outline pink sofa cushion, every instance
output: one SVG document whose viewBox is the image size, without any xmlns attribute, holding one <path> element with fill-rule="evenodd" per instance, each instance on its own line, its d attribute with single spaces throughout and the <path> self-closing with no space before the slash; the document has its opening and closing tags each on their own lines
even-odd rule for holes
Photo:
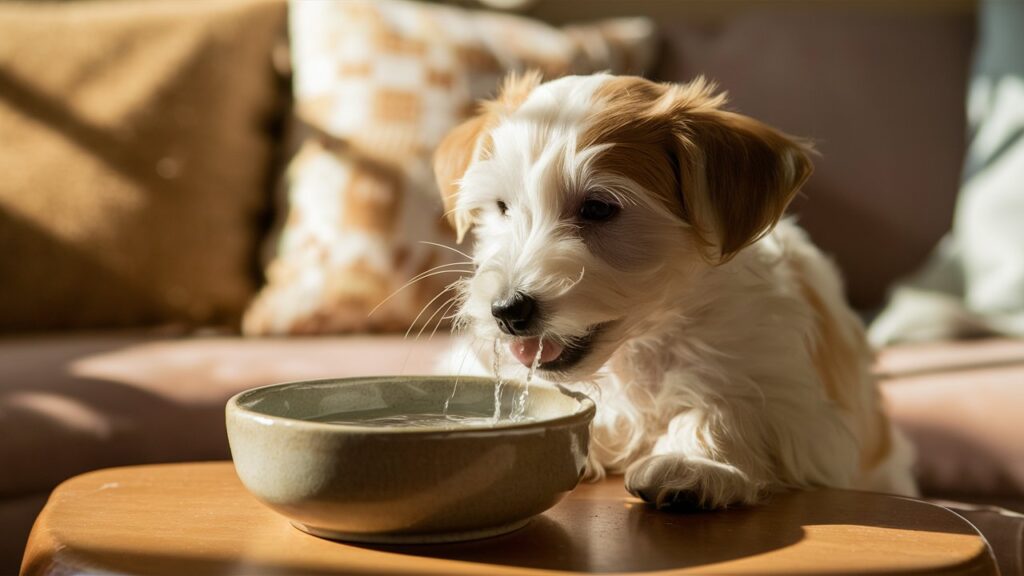
<svg viewBox="0 0 1024 576">
<path fill-rule="evenodd" d="M 245 340 L 234 337 L 177 338 L 152 334 L 98 334 L 0 340 L 0 419 L 0 498 L 45 491 L 71 475 L 99 467 L 150 462 L 228 458 L 222 408 L 229 396 L 247 388 L 291 380 L 380 374 L 435 373 L 452 341 L 444 335 L 416 342 L 396 336 L 268 339 Z M 1024 495 L 1024 444 L 1021 440 L 1020 415 L 1024 406 L 1024 341 L 996 340 L 899 347 L 882 352 L 878 365 L 891 414 L 919 448 L 918 477 L 926 493 L 968 493 Z"/>
<path fill-rule="evenodd" d="M 681 7 L 674 18 L 659 18 L 666 41 L 664 63 L 657 71 L 661 80 L 682 81 L 703 73 L 728 90 L 733 108 L 773 124 L 790 133 L 811 139 L 822 155 L 815 159 L 816 171 L 792 208 L 817 244 L 836 259 L 846 276 L 850 300 L 860 309 L 879 306 L 891 281 L 915 269 L 950 225 L 964 155 L 965 93 L 974 26 L 970 11 L 933 9 L 882 10 L 867 3 L 801 3 L 729 10 L 732 3 L 719 3 L 720 14 L 691 14 Z"/>
<path fill-rule="evenodd" d="M 378 374 L 432 372 L 438 351 L 447 344 L 444 338 L 406 342 L 400 337 L 304 338 L 244 340 L 233 337 L 175 338 L 150 334 L 112 334 L 0 339 L 0 436 L 0 498 L 49 489 L 74 474 L 107 466 L 168 461 L 219 459 L 228 457 L 223 414 L 225 401 L 235 393 L 253 387 L 294 380 Z"/>
<path fill-rule="evenodd" d="M 917 475 L 924 493 L 1010 495 L 1021 496 L 1024 492 L 1024 340 L 992 340 L 935 343 L 888 348 L 880 354 L 878 367 L 890 413 L 918 448 Z"/>
</svg>

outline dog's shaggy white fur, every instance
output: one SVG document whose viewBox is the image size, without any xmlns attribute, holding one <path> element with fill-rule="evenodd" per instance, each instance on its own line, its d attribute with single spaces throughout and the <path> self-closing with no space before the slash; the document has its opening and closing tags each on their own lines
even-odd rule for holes
<svg viewBox="0 0 1024 576">
<path fill-rule="evenodd" d="M 545 381 L 591 388 L 599 404 L 591 445 L 590 477 L 623 472 L 628 490 L 655 504 L 716 508 L 754 502 L 774 491 L 818 486 L 851 487 L 914 495 L 909 448 L 885 417 L 870 371 L 871 356 L 859 320 L 846 306 L 838 273 L 790 220 L 779 221 L 790 200 L 812 172 L 806 145 L 750 118 L 721 109 L 725 98 L 701 79 L 686 85 L 657 84 L 640 78 L 603 75 L 568 77 L 542 84 L 534 73 L 508 79 L 500 96 L 445 138 L 434 163 L 443 197 L 460 237 L 473 229 L 475 275 L 464 281 L 458 322 L 473 336 L 481 365 L 492 366 L 492 351 L 506 346 L 504 373 L 524 373 L 535 360 Z"/>
</svg>

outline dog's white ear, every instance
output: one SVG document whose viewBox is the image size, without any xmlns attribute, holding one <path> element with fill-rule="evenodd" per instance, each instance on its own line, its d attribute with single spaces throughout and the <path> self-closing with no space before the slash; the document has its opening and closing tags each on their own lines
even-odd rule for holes
<svg viewBox="0 0 1024 576">
<path fill-rule="evenodd" d="M 496 99 L 482 103 L 479 114 L 467 120 L 448 133 L 434 154 L 434 171 L 447 216 L 455 228 L 458 242 L 462 241 L 472 224 L 472 215 L 458 210 L 457 201 L 461 180 L 474 160 L 490 153 L 491 145 L 486 133 L 496 125 L 503 116 L 512 113 L 542 80 L 541 73 L 532 70 L 521 74 L 513 73 L 506 77 Z"/>
<path fill-rule="evenodd" d="M 714 95 L 715 87 L 699 79 L 665 95 L 672 99 L 673 126 L 685 213 L 701 237 L 716 249 L 718 260 L 724 262 L 771 230 L 782 216 L 790 202 L 814 170 L 808 156 L 811 146 L 754 119 L 721 109 L 725 101 L 724 94 Z"/>
</svg>

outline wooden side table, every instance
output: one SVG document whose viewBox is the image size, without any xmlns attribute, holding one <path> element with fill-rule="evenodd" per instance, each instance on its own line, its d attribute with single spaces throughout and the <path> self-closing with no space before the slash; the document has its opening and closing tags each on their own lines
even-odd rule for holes
<svg viewBox="0 0 1024 576">
<path fill-rule="evenodd" d="M 828 490 L 779 496 L 763 507 L 712 513 L 660 513 L 626 494 L 618 477 L 597 485 L 583 485 L 557 506 L 516 533 L 485 540 L 447 545 L 387 546 L 349 545 L 305 535 L 251 497 L 241 486 L 229 462 L 130 467 L 102 470 L 74 478 L 57 487 L 35 525 L 22 564 L 22 576 L 58 575 L 305 575 L 364 574 L 471 575 L 616 573 L 703 574 L 871 573 L 996 574 L 995 563 L 987 543 L 969 523 L 947 509 L 911 499 L 850 491 Z"/>
</svg>

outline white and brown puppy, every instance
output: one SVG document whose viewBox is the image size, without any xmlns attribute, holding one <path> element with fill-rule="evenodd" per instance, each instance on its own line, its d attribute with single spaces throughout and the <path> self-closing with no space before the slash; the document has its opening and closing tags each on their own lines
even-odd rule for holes
<svg viewBox="0 0 1024 576">
<path fill-rule="evenodd" d="M 871 355 L 858 320 L 845 303 L 839 275 L 799 228 L 780 217 L 812 170 L 805 145 L 753 119 L 721 109 L 726 99 L 702 79 L 683 85 L 654 83 L 640 78 L 603 75 L 568 77 L 541 84 L 537 74 L 510 78 L 498 98 L 446 137 L 436 156 L 435 168 L 444 200 L 460 238 L 473 229 L 475 274 L 464 281 L 458 321 L 480 342 L 497 341 L 511 353 L 503 355 L 522 371 L 539 357 L 540 376 L 555 383 L 584 383 L 599 390 L 589 469 L 591 478 L 624 471 L 626 486 L 634 494 L 659 505 L 679 504 L 708 508 L 755 502 L 772 491 L 819 486 L 848 487 L 914 494 L 909 449 L 887 420 L 870 372 Z M 482 366 L 491 366 L 491 345 L 478 346 Z"/>
</svg>

